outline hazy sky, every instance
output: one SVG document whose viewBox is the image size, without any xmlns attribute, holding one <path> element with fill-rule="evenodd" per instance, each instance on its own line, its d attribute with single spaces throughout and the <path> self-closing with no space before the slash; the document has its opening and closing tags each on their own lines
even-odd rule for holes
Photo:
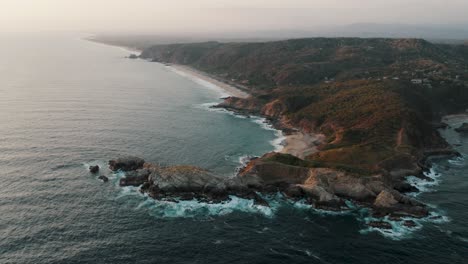
<svg viewBox="0 0 468 264">
<path fill-rule="evenodd" d="M 301 30 L 312 29 L 325 25 L 340 25 L 358 23 L 445 24 L 468 24 L 468 0 L 0 0 L 0 31 L 15 31 L 76 30 L 93 32 L 98 31 L 126 32 L 130 31 L 139 32 L 209 32 L 254 30 L 291 29 Z"/>
</svg>

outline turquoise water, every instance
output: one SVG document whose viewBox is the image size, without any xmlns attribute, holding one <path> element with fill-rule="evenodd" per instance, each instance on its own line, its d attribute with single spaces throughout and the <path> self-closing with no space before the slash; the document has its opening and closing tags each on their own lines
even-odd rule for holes
<svg viewBox="0 0 468 264">
<path fill-rule="evenodd" d="M 193 164 L 209 169 L 226 177 L 232 176 L 243 157 L 259 155 L 274 149 L 272 142 L 277 136 L 275 131 L 266 129 L 261 120 L 243 118 L 207 108 L 211 103 L 219 101 L 222 92 L 176 73 L 163 65 L 124 58 L 129 53 L 122 49 L 84 41 L 74 36 L 16 36 L 0 36 L 0 214 L 0 263 L 376 263 L 463 263 L 468 257 L 468 231 L 465 223 L 468 216 L 468 166 L 465 160 L 438 161 L 434 173 L 439 182 L 427 187 L 427 192 L 416 197 L 433 205 L 433 212 L 444 217 L 436 221 L 420 221 L 418 230 L 411 232 L 398 226 L 390 233 L 366 229 L 364 223 L 367 216 L 365 210 L 358 209 L 346 214 L 331 214 L 315 210 L 301 204 L 291 204 L 280 197 L 271 197 L 272 209 L 256 207 L 249 200 L 233 199 L 229 204 L 209 206 L 188 201 L 180 204 L 159 203 L 141 195 L 134 189 L 117 187 L 118 175 L 110 175 L 110 183 L 102 183 L 87 172 L 86 165 L 97 163 L 103 165 L 110 159 L 120 155 L 136 155 L 149 161 L 164 164 Z M 457 148 L 468 154 L 468 139 L 447 129 L 446 137 L 463 145 Z"/>
</svg>

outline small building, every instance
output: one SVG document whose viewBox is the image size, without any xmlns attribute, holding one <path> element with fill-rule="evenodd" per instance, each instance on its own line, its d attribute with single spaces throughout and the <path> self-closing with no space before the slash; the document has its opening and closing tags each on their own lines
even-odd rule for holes
<svg viewBox="0 0 468 264">
<path fill-rule="evenodd" d="M 423 80 L 421 79 L 413 79 L 410 81 L 414 84 L 422 84 L 423 82 Z"/>
</svg>

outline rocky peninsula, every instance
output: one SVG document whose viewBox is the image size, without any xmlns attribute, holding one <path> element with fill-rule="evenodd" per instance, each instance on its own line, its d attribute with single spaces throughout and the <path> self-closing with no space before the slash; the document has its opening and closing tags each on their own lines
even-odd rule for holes
<svg viewBox="0 0 468 264">
<path fill-rule="evenodd" d="M 468 64 L 468 47 L 464 45 L 447 45 L 435 44 L 419 39 L 401 39 L 315 38 L 259 43 L 227 43 L 211 42 L 186 44 L 157 45 L 146 48 L 139 57 L 150 61 L 179 65 L 241 87 L 250 96 L 231 96 L 215 107 L 224 108 L 242 115 L 255 115 L 264 117 L 275 127 L 303 142 L 307 142 L 305 146 L 293 147 L 285 153 L 268 153 L 251 161 L 233 178 L 225 179 L 199 168 L 188 166 L 161 167 L 139 160 L 138 166 L 120 167 L 112 164 L 128 164 L 132 159 L 110 161 L 111 169 L 126 171 L 126 177 L 121 181 L 121 185 L 141 186 L 141 191 L 156 199 L 196 199 L 213 202 L 222 202 L 232 195 L 254 199 L 258 204 L 268 205 L 259 194 L 280 193 L 291 199 L 302 199 L 317 208 L 329 210 L 347 210 L 346 200 L 372 209 L 374 216 L 388 216 L 397 219 L 403 216 L 424 217 L 428 215 L 427 206 L 404 194 L 419 190 L 405 181 L 407 176 L 414 176 L 429 180 L 424 174 L 431 166 L 431 156 L 459 156 L 436 130 L 447 127 L 440 121 L 443 115 L 464 112 L 468 107 L 468 76 L 465 70 Z"/>
<path fill-rule="evenodd" d="M 384 177 L 376 175 L 371 177 L 360 177 L 337 170 L 326 168 L 309 168 L 302 166 L 284 165 L 277 161 L 285 156 L 277 153 L 270 153 L 259 159 L 255 159 L 235 177 L 227 178 L 218 176 L 201 168 L 190 166 L 176 166 L 162 167 L 135 157 L 125 157 L 109 161 L 109 168 L 114 171 L 123 171 L 126 175 L 120 181 L 120 186 L 135 186 L 140 187 L 140 191 L 155 199 L 176 202 L 180 200 L 196 200 L 209 203 L 221 203 L 229 200 L 231 196 L 254 200 L 255 204 L 263 206 L 269 206 L 268 202 L 263 199 L 261 195 L 275 194 L 279 192 L 289 199 L 298 200 L 303 200 L 317 208 L 336 211 L 349 209 L 344 201 L 351 200 L 363 206 L 371 207 L 374 211 L 374 216 L 384 216 L 389 215 L 395 218 L 406 216 L 415 217 L 424 217 L 428 215 L 428 211 L 425 205 L 415 200 L 402 195 L 396 188 L 403 191 L 410 191 L 413 187 L 407 184 L 401 183 L 398 187 L 391 183 L 387 183 Z M 298 163 L 303 161 L 292 156 L 288 157 Z"/>
</svg>

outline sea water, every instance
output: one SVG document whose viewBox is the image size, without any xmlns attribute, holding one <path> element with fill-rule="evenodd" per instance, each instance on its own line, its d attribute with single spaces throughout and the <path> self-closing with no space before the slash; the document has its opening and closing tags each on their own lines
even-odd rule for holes
<svg viewBox="0 0 468 264">
<path fill-rule="evenodd" d="M 138 192 L 138 188 L 117 186 L 120 175 L 104 170 L 111 180 L 105 184 L 87 172 L 87 165 L 98 164 L 105 168 L 107 160 L 123 155 L 136 155 L 148 161 L 165 165 L 188 164 L 199 166 L 229 178 L 247 157 L 260 155 L 279 148 L 278 132 L 268 127 L 262 119 L 239 117 L 228 112 L 209 108 L 225 94 L 217 88 L 179 73 L 161 64 L 124 58 L 129 54 L 122 49 L 85 41 L 74 35 L 36 35 L 2 35 L 0 39 L 0 263 L 377 263 L 464 263 L 468 257 L 468 230 L 465 223 L 468 218 L 468 166 L 464 158 L 453 160 L 442 159 L 437 161 L 432 175 L 437 181 L 429 184 L 409 178 L 425 192 L 414 196 L 431 206 L 432 214 L 441 216 L 418 221 L 416 229 L 410 230 L 395 224 L 391 231 L 368 229 L 365 224 L 370 218 L 366 209 L 355 207 L 344 213 L 331 213 L 314 209 L 304 203 L 287 201 L 279 194 L 264 198 L 272 204 L 271 209 L 254 205 L 252 201 L 232 197 L 229 203 L 214 205 L 185 201 L 178 204 L 155 201 Z M 463 153 L 468 153 L 468 139 L 450 129 L 441 132 Z"/>
</svg>

